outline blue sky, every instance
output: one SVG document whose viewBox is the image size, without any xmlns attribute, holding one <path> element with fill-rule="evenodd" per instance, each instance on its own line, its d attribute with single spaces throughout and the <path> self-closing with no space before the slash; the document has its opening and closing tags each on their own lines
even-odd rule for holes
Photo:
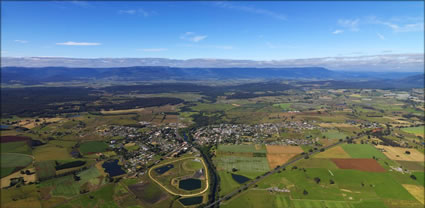
<svg viewBox="0 0 425 208">
<path fill-rule="evenodd" d="M 151 57 L 181 59 L 206 58 L 269 60 L 345 56 L 360 56 L 384 54 L 424 53 L 424 2 L 331 2 L 144 2 L 60 2 L 46 1 L 44 2 L 2 2 L 1 31 L 1 48 L 2 56 L 52 56 L 90 58 L 101 57 Z"/>
</svg>

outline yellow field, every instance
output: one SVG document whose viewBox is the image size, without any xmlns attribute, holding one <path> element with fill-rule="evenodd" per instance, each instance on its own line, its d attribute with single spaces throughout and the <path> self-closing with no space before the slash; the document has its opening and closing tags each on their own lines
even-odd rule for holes
<svg viewBox="0 0 425 208">
<path fill-rule="evenodd" d="M 269 165 L 270 168 L 272 169 L 279 165 L 281 165 L 285 163 L 295 156 L 304 151 L 298 146 L 292 146 L 272 145 L 266 145 L 267 153 L 267 158 Z"/>
<path fill-rule="evenodd" d="M 36 197 L 32 197 L 30 198 L 26 198 L 21 200 L 9 202 L 1 205 L 2 208 L 25 208 L 29 207 L 34 208 L 40 208 L 42 207 L 39 199 L 35 198 Z"/>
<path fill-rule="evenodd" d="M 284 154 L 267 154 L 267 158 L 269 165 L 270 168 L 273 169 L 279 165 L 279 166 L 284 164 L 297 154 L 293 153 L 286 153 Z"/>
<path fill-rule="evenodd" d="M 138 108 L 134 109 L 120 110 L 110 110 L 106 111 L 102 110 L 101 113 L 104 114 L 118 114 L 127 113 L 140 112 L 145 110 L 145 108 Z"/>
<path fill-rule="evenodd" d="M 67 149 L 65 148 L 57 147 L 56 145 L 46 144 L 47 145 L 40 146 L 33 150 L 33 154 L 35 158 L 35 161 L 52 160 L 59 160 L 72 159 L 72 156 L 69 154 Z"/>
<path fill-rule="evenodd" d="M 10 179 L 12 178 L 16 178 L 23 177 L 26 184 L 30 182 L 35 182 L 37 180 L 36 175 L 37 174 L 28 175 L 19 173 L 21 172 L 19 171 L 16 172 L 8 176 L 1 178 L 0 184 L 2 189 L 3 188 L 6 187 L 10 185 Z M 33 168 L 29 169 L 31 173 L 32 172 L 35 172 L 35 169 Z M 24 171 L 27 170 L 27 169 L 23 169 Z"/>
<path fill-rule="evenodd" d="M 35 127 L 36 126 L 42 124 L 40 123 L 48 122 L 52 123 L 57 122 L 64 119 L 65 118 L 39 118 L 40 121 L 38 122 L 34 121 L 37 119 L 28 119 L 22 120 L 18 122 L 18 126 L 30 129 Z"/>
<path fill-rule="evenodd" d="M 342 147 L 338 146 L 337 146 L 322 152 L 321 152 L 314 156 L 316 158 L 351 158 L 345 151 Z"/>
<path fill-rule="evenodd" d="M 377 148 L 386 150 L 383 152 L 389 159 L 394 160 L 414 161 L 423 162 L 424 160 L 424 154 L 421 153 L 415 149 L 409 148 L 405 148 L 386 146 L 378 145 Z M 410 151 L 410 154 L 405 154 L 406 151 Z"/>
<path fill-rule="evenodd" d="M 292 146 L 274 145 L 266 145 L 267 153 L 270 154 L 297 154 L 303 152 L 303 150 L 298 146 Z"/>
<path fill-rule="evenodd" d="M 403 184 L 403 187 L 412 195 L 419 201 L 423 204 L 424 204 L 425 199 L 424 195 L 425 191 L 423 186 L 414 185 L 410 184 Z"/>
</svg>

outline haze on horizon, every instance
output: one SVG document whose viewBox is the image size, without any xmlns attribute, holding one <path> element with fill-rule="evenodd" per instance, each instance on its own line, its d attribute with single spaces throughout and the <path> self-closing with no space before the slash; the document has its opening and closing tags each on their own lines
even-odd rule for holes
<svg viewBox="0 0 425 208">
<path fill-rule="evenodd" d="M 424 2 L 263 2 L 88 2 L 82 1 L 48 2 L 2 2 L 2 28 L 1 45 L 2 66 L 32 66 L 36 67 L 49 66 L 88 67 L 153 66 L 197 67 L 297 67 L 310 66 L 325 67 L 332 70 L 359 71 L 424 71 Z"/>
</svg>

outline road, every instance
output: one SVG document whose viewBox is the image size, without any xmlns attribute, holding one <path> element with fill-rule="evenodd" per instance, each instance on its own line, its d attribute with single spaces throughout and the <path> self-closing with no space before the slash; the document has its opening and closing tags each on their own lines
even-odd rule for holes
<svg viewBox="0 0 425 208">
<path fill-rule="evenodd" d="M 210 204 L 206 206 L 206 208 L 213 207 L 220 204 L 221 202 L 231 198 L 232 197 L 243 191 L 248 189 L 251 186 L 255 184 L 266 177 L 283 170 L 283 169 L 292 164 L 305 158 L 306 155 L 310 156 L 319 152 L 320 152 L 320 148 L 310 153 L 307 153 L 303 155 L 300 155 L 294 159 L 277 168 L 274 169 L 252 180 L 248 183 L 241 186 L 241 187 L 219 199 Z M 343 140 L 323 148 L 326 150 L 333 147 L 338 145 L 346 141 L 347 140 Z M 356 139 L 360 137 L 361 136 L 356 137 L 352 139 Z"/>
</svg>

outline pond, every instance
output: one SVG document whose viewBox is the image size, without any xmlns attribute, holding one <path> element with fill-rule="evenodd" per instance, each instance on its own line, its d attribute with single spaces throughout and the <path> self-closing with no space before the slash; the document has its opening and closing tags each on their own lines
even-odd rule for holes
<svg viewBox="0 0 425 208">
<path fill-rule="evenodd" d="M 125 171 L 122 170 L 120 165 L 118 165 L 118 160 L 115 160 L 111 161 L 105 161 L 102 166 L 108 174 L 112 177 L 120 175 L 125 174 Z"/>
<path fill-rule="evenodd" d="M 193 190 L 201 188 L 201 180 L 197 179 L 189 178 L 190 179 L 180 180 L 179 183 L 179 188 L 185 190 Z"/>
<path fill-rule="evenodd" d="M 184 205 L 187 206 L 194 205 L 202 203 L 203 197 L 204 196 L 198 196 L 194 197 L 190 197 L 181 199 L 178 200 Z"/>
<path fill-rule="evenodd" d="M 174 166 L 173 164 L 170 164 L 166 165 L 156 168 L 155 171 L 157 173 L 160 175 L 166 172 L 174 167 Z"/>
<path fill-rule="evenodd" d="M 0 125 L 0 130 L 8 130 L 9 128 L 9 126 L 7 125 Z"/>
<path fill-rule="evenodd" d="M 235 174 L 231 174 L 233 179 L 234 180 L 240 184 L 242 184 L 252 179 L 249 178 L 241 175 Z"/>
<path fill-rule="evenodd" d="M 188 136 L 187 138 L 186 132 L 183 132 L 184 141 L 188 141 Z"/>
</svg>

